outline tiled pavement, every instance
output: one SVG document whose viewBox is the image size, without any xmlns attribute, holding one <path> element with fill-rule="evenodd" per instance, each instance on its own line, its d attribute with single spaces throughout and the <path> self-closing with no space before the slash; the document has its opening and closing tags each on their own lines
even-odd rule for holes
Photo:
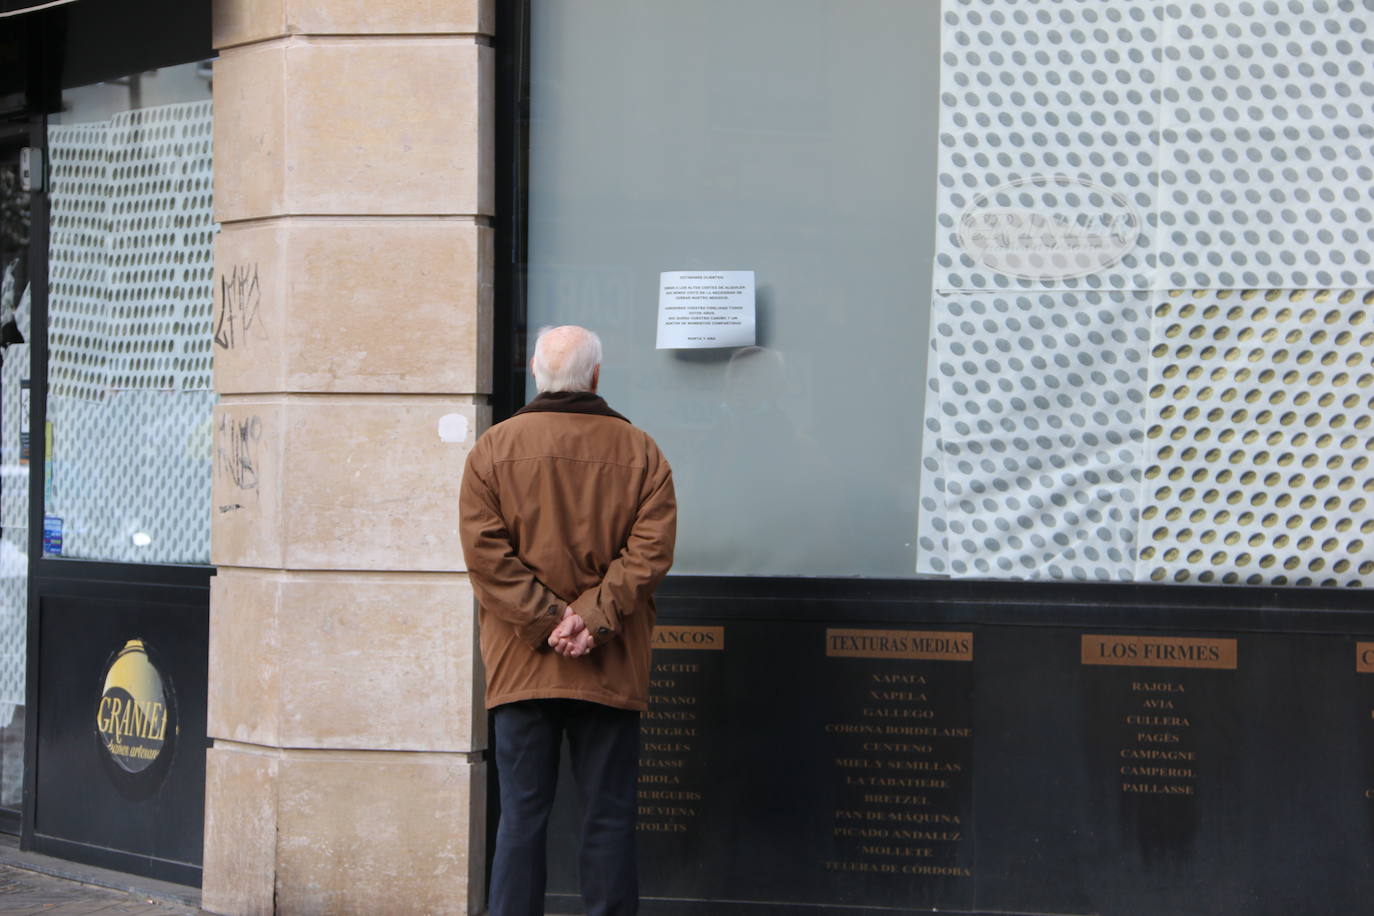
<svg viewBox="0 0 1374 916">
<path fill-rule="evenodd" d="M 190 916 L 203 911 L 170 902 L 158 901 L 144 895 L 109 889 L 6 865 L 0 865 L 0 914 L 62 914 L 66 916 L 86 916 L 91 913 L 100 916 Z"/>
</svg>

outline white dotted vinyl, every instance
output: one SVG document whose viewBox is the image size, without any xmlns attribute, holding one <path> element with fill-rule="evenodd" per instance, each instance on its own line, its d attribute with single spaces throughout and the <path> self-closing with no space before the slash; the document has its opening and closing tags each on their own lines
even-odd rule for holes
<svg viewBox="0 0 1374 916">
<path fill-rule="evenodd" d="M 146 108 L 120 113 L 107 122 L 50 127 L 49 141 L 52 166 L 49 323 L 50 347 L 48 418 L 52 426 L 51 485 L 45 513 L 63 520 L 63 556 L 128 562 L 205 563 L 209 558 L 210 418 L 215 396 L 211 389 L 212 289 L 211 107 L 209 101 Z"/>
<path fill-rule="evenodd" d="M 114 336 L 109 342 L 108 385 L 114 389 L 208 390 L 211 386 L 213 238 L 210 101 L 137 109 L 116 115 L 110 122 L 109 142 L 110 218 L 110 281 L 109 320 Z"/>
<path fill-rule="evenodd" d="M 1158 74 L 1163 5 L 1156 3 L 946 1 L 943 10 L 936 249 L 933 285 L 940 290 L 989 290 L 1022 288 L 1147 290 L 1153 288 L 1159 129 Z M 1124 198 L 1143 219 L 1138 240 L 1113 268 L 1084 277 L 1041 281 L 1014 277 L 987 269 L 962 248 L 957 230 L 961 217 L 980 197 L 1021 179 L 1057 175 L 1074 176 Z M 1016 202 L 1052 214 L 1076 206 L 1079 200 L 1051 188 L 1019 190 Z"/>
<path fill-rule="evenodd" d="M 2 709 L 7 704 L 24 705 L 27 637 L 27 587 L 28 481 L 27 466 L 21 464 L 21 381 L 29 377 L 29 345 L 15 343 L 5 349 L 0 369 L 0 472 L 0 586 L 0 723 L 9 722 Z"/>
<path fill-rule="evenodd" d="M 52 168 L 49 315 L 50 391 L 97 399 L 110 389 L 149 388 L 187 391 L 211 388 L 212 239 L 215 230 L 211 204 L 211 103 L 195 102 L 127 111 L 105 122 L 49 127 Z"/>
<path fill-rule="evenodd" d="M 25 686 L 27 631 L 27 528 L 5 528 L 0 535 L 0 707 L 7 705 L 23 706 L 25 702 Z M 0 720 L 8 722 L 6 716 L 0 715 Z"/>
<path fill-rule="evenodd" d="M 1146 426 L 1144 506 L 1140 521 L 1140 555 L 1135 577 L 1140 580 L 1288 585 L 1358 586 L 1374 582 L 1374 513 L 1369 512 L 1374 476 L 1374 291 L 1253 291 L 1172 293 L 1154 312 Z"/>
<path fill-rule="evenodd" d="M 928 355 L 928 368 L 924 399 L 924 416 L 922 422 L 916 552 L 916 570 L 918 574 L 949 575 L 951 558 L 944 498 L 945 489 L 942 428 L 942 406 L 939 376 L 937 364 L 940 358 L 939 336 L 932 333 Z"/>
<path fill-rule="evenodd" d="M 66 126 L 51 125 L 48 130 L 51 186 L 49 234 L 49 389 L 52 394 L 99 399 L 108 386 L 109 296 L 110 197 L 108 125 L 107 121 Z"/>
<path fill-rule="evenodd" d="M 1185 3 L 1144 0 L 944 0 L 934 295 L 923 444 L 917 571 L 950 575 L 1331 586 L 1368 584 L 1374 575 L 1366 452 L 1373 450 L 1369 321 L 1374 245 L 1374 0 L 1267 0 Z M 977 208 L 1036 211 L 1052 222 L 1105 204 L 1138 213 L 1139 239 L 1116 260 L 1082 276 L 1021 276 L 960 238 Z M 1088 334 L 1125 330 L 1121 320 L 1089 328 L 1068 297 L 1089 292 L 1130 306 L 1132 344 L 1102 345 Z M 1130 381 L 1084 373 L 1113 355 L 1129 366 Z M 1131 411 L 1089 415 L 1082 395 L 1105 399 L 1110 393 Z M 1011 402 L 1012 393 L 1030 385 L 1047 400 Z M 1083 437 L 1123 439 L 1114 453 Z M 1083 524 L 1089 507 L 1110 524 Z M 1025 331 L 1032 314 L 1044 327 Z"/>
<path fill-rule="evenodd" d="M 943 33 L 937 239 L 934 282 L 937 289 L 1080 288 L 1129 289 L 1374 286 L 1374 29 L 1374 0 L 1165 3 L 1148 0 L 945 0 Z M 1010 183 L 1064 177 L 1119 196 L 1139 212 L 1141 235 L 1116 266 L 1086 276 L 1052 280 L 1023 279 L 990 269 L 962 247 L 956 227 L 972 205 Z M 1060 190 L 1020 187 L 1009 201 L 1052 217 L 1077 211 L 1080 203 Z"/>
<path fill-rule="evenodd" d="M 30 378 L 30 345 L 17 343 L 5 348 L 0 366 L 0 429 L 0 505 L 0 528 L 23 528 L 28 526 L 28 466 L 21 463 L 21 432 L 22 408 L 25 402 L 21 390 L 21 382 Z"/>
<path fill-rule="evenodd" d="M 209 559 L 211 472 L 211 417 L 216 396 L 212 391 L 189 392 L 127 390 L 110 392 L 100 403 L 66 396 L 49 398 L 48 411 L 53 428 L 52 479 L 46 513 L 63 519 L 63 556 L 124 562 L 207 563 Z"/>
<path fill-rule="evenodd" d="M 1148 350 L 1150 305 L 1146 293 L 1085 293 L 936 296 L 932 318 L 931 380 L 937 384 L 938 407 L 927 406 L 925 439 L 937 443 L 923 474 L 922 518 L 929 529 L 917 533 L 931 572 L 966 575 L 1113 580 L 1134 576 L 1137 500 L 1141 463 L 1141 429 Z"/>
<path fill-rule="evenodd" d="M 1163 99 L 1158 288 L 1292 288 L 1374 285 L 1374 23 L 1374 2 L 1270 1 L 1169 3 L 1164 42 Z"/>
</svg>

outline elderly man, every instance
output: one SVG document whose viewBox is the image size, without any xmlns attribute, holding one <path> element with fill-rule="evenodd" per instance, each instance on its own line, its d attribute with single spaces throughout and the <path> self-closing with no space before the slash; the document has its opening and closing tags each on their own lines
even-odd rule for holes
<svg viewBox="0 0 1374 916">
<path fill-rule="evenodd" d="M 492 916 L 527 916 L 544 912 L 546 829 L 556 785 L 562 739 L 565 733 L 584 809 L 579 865 L 582 894 L 590 916 L 635 913 L 639 904 L 635 825 L 639 714 L 646 709 L 655 587 L 672 565 L 677 508 L 670 468 L 654 441 L 597 396 L 602 347 L 596 335 L 578 326 L 541 330 L 531 364 L 539 394 L 510 419 L 491 428 L 477 441 L 465 467 L 460 500 L 462 545 L 478 602 L 481 645 L 487 680 L 486 704 L 492 710 L 501 810 L 488 905 Z"/>
</svg>

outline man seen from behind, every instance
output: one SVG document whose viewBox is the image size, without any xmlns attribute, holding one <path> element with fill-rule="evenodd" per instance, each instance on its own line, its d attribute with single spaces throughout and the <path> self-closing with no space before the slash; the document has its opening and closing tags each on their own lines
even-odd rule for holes
<svg viewBox="0 0 1374 916">
<path fill-rule="evenodd" d="M 460 497 L 460 534 L 469 574 L 478 601 L 481 648 L 486 670 L 486 705 L 492 712 L 501 812 L 494 855 L 489 906 L 490 916 L 536 916 L 544 911 L 546 828 L 555 793 L 562 739 L 566 735 L 583 809 L 579 867 L 582 894 L 589 916 L 634 914 L 638 906 L 635 818 L 640 713 L 647 708 L 654 589 L 671 567 L 676 529 L 676 505 L 670 467 L 652 438 L 614 411 L 597 394 L 602 353 L 598 336 L 582 327 L 564 326 L 540 331 L 531 364 L 539 394 L 526 406 L 479 438 L 466 462 Z"/>
</svg>

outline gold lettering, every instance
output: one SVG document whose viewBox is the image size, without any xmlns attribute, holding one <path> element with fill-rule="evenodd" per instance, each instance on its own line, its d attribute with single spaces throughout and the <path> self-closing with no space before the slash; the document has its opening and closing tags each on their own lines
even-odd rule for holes
<svg viewBox="0 0 1374 916">
<path fill-rule="evenodd" d="M 655 626 L 652 635 L 652 647 L 658 649 L 677 650 L 681 649 L 702 650 L 723 650 L 725 646 L 725 628 L 721 626 Z"/>
<path fill-rule="evenodd" d="M 1123 636 L 1083 634 L 1081 638 L 1081 663 L 1085 665 L 1114 665 L 1158 667 L 1225 669 L 1232 670 L 1237 668 L 1237 641 L 1233 639 L 1151 636 Z"/>
<path fill-rule="evenodd" d="M 886 684 L 901 684 L 917 686 L 927 685 L 927 680 L 923 675 L 917 674 L 887 673 L 876 673 L 871 676 L 873 683 Z"/>
<path fill-rule="evenodd" d="M 860 846 L 860 854 L 875 856 L 898 857 L 931 857 L 934 851 L 929 847 L 891 846 Z"/>
<path fill-rule="evenodd" d="M 872 630 L 827 629 L 825 639 L 827 657 L 920 659 L 972 661 L 972 632 L 935 631 Z"/>
<path fill-rule="evenodd" d="M 111 733 L 115 742 L 121 741 L 126 730 L 123 726 L 124 719 L 123 714 L 124 705 L 122 699 L 118 697 L 113 697 L 111 705 Z"/>
<path fill-rule="evenodd" d="M 1170 727 L 1185 728 L 1190 727 L 1190 721 L 1187 717 L 1177 716 L 1128 715 L 1124 718 L 1127 725 L 1134 725 L 1158 727 Z"/>
<path fill-rule="evenodd" d="M 870 690 L 869 695 L 870 699 L 882 702 L 927 702 L 926 694 L 907 691 L 885 690 Z"/>
<path fill-rule="evenodd" d="M 1122 783 L 1122 792 L 1132 794 L 1173 795 L 1180 795 L 1193 796 L 1195 793 L 1193 784 L 1178 784 L 1126 783 Z"/>
<path fill-rule="evenodd" d="M 1133 681 L 1131 685 L 1131 691 L 1137 692 L 1186 693 L 1186 688 L 1184 684 L 1166 681 L 1155 681 L 1151 682 Z"/>
<path fill-rule="evenodd" d="M 1137 732 L 1135 736 L 1137 743 L 1178 743 L 1182 740 L 1178 735 L 1166 732 Z"/>
</svg>

